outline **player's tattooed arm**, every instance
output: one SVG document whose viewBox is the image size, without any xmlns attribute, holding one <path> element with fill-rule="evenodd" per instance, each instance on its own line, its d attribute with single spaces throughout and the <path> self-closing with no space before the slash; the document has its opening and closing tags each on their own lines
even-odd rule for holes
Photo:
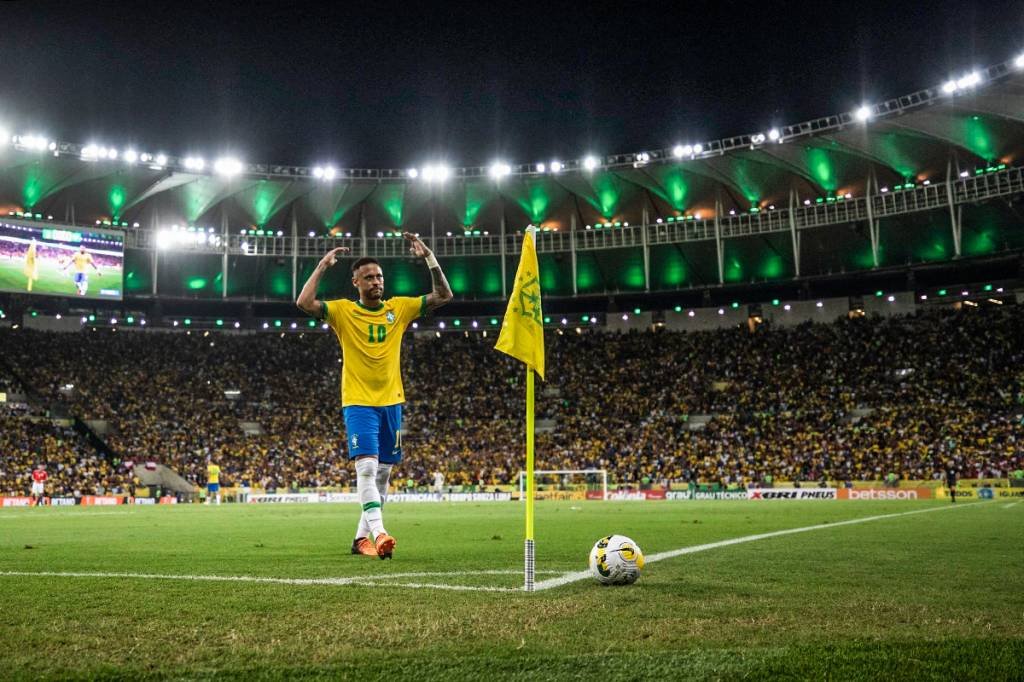
<svg viewBox="0 0 1024 682">
<path fill-rule="evenodd" d="M 433 253 L 417 236 L 404 231 L 403 236 L 410 244 L 410 252 L 413 256 L 424 258 L 430 272 L 432 283 L 432 292 L 426 295 L 425 303 L 428 310 L 433 310 L 453 300 L 453 293 L 450 286 Z"/>
<path fill-rule="evenodd" d="M 326 312 L 326 307 L 323 301 L 316 299 L 316 294 L 320 279 L 325 271 L 336 263 L 338 255 L 350 252 L 349 247 L 337 247 L 326 254 L 318 264 L 303 287 L 296 301 L 297 307 L 316 319 L 324 319 Z"/>
</svg>

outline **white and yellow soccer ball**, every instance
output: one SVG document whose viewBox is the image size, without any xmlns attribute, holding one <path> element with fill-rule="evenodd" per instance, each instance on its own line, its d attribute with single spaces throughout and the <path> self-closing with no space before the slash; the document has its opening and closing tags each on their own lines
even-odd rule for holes
<svg viewBox="0 0 1024 682">
<path fill-rule="evenodd" d="M 592 575 L 600 583 L 610 585 L 627 585 L 636 582 L 644 565 L 644 556 L 638 545 L 628 537 L 621 535 L 612 535 L 599 539 L 590 552 L 589 564 Z"/>
</svg>

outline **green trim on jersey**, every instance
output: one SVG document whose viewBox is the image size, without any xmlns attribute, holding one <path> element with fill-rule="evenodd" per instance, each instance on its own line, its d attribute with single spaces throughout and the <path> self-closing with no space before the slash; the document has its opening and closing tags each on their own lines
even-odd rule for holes
<svg viewBox="0 0 1024 682">
<path fill-rule="evenodd" d="M 381 508 L 381 502 L 369 502 L 364 504 L 363 505 L 363 511 L 368 511 L 375 508 Z"/>
<path fill-rule="evenodd" d="M 427 304 L 426 303 L 427 295 L 421 295 L 421 304 L 419 312 L 418 317 L 422 317 L 425 315 L 426 311 Z"/>
<path fill-rule="evenodd" d="M 323 321 L 327 319 L 328 310 L 327 312 L 327 305 L 325 301 L 320 301 L 321 305 L 320 314 L 316 319 Z"/>
<path fill-rule="evenodd" d="M 380 303 L 377 307 L 372 308 L 365 305 L 359 300 L 357 300 L 356 303 L 358 306 L 368 311 L 376 312 L 384 308 L 384 302 Z"/>
</svg>

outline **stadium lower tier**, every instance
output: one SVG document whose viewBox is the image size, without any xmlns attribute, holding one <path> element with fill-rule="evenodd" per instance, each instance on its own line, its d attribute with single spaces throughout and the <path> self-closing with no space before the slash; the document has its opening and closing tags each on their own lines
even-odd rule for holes
<svg viewBox="0 0 1024 682">
<path fill-rule="evenodd" d="M 612 484 L 714 482 L 729 485 L 775 480 L 815 482 L 937 478 L 952 466 L 962 478 L 1006 478 L 1024 466 L 1024 320 L 1014 306 L 889 318 L 860 318 L 781 329 L 767 325 L 703 332 L 559 333 L 548 336 L 548 381 L 538 388 L 537 468 L 542 469 L 608 469 Z M 263 489 L 346 487 L 354 484 L 339 408 L 340 353 L 334 336 L 316 331 L 303 334 L 239 334 L 230 332 L 86 330 L 71 333 L 0 329 L 0 376 L 7 385 L 22 387 L 31 413 L 65 414 L 88 425 L 96 438 L 12 412 L 4 416 L 0 448 L 0 493 L 25 493 L 34 463 L 62 473 L 51 489 L 92 494 L 124 489 L 130 482 L 120 462 L 160 462 L 197 486 L 205 484 L 207 459 L 221 465 L 223 483 Z M 494 335 L 468 331 L 462 334 L 407 336 L 403 350 L 406 403 L 403 428 L 404 457 L 394 479 L 426 487 L 440 471 L 449 485 L 513 485 L 524 465 L 524 394 L 522 365 L 493 350 Z"/>
</svg>

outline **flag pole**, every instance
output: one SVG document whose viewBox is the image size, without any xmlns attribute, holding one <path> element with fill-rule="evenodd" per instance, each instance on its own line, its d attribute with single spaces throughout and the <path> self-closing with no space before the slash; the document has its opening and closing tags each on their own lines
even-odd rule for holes
<svg viewBox="0 0 1024 682">
<path fill-rule="evenodd" d="M 535 488 L 534 465 L 534 370 L 527 365 L 526 372 L 526 522 L 524 590 L 528 592 L 534 591 L 535 571 L 534 540 L 534 508 Z"/>
</svg>

